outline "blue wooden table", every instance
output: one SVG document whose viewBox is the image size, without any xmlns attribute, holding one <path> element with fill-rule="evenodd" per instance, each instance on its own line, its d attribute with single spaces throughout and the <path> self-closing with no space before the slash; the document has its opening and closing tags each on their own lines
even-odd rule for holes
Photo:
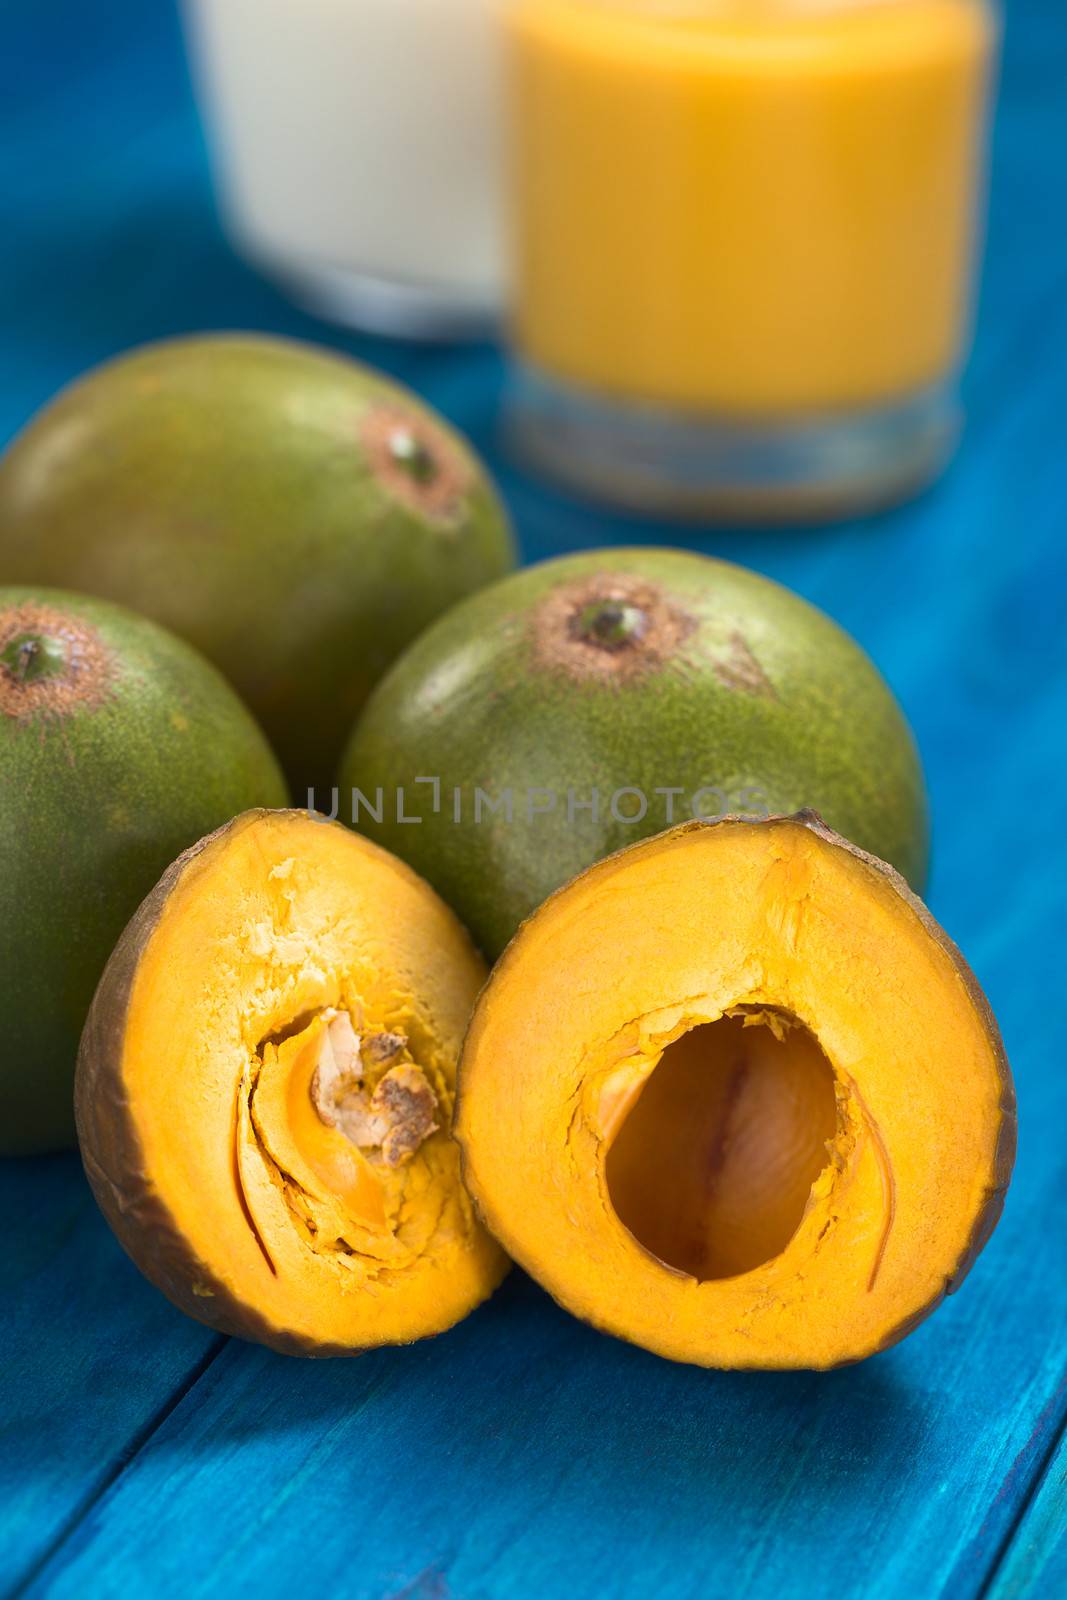
<svg viewBox="0 0 1067 1600">
<path fill-rule="evenodd" d="M 1020 1094 L 1020 1159 L 1003 1224 L 963 1291 L 901 1348 L 830 1376 L 716 1374 L 669 1365 L 579 1326 L 517 1272 L 490 1303 L 445 1338 L 348 1362 L 299 1363 L 214 1335 L 176 1313 L 127 1263 L 96 1211 L 74 1156 L 1 1165 L 0 1585 L 39 1595 L 342 1594 L 368 1600 L 608 1600 L 839 1597 L 1067 1595 L 1067 1112 L 1064 840 L 1067 812 L 1067 16 L 1062 0 L 1012 0 L 981 329 L 969 381 L 970 431 L 955 471 L 919 504 L 865 524 L 792 534 L 679 533 L 574 507 L 520 478 L 498 454 L 492 428 L 501 367 L 493 349 L 412 349 L 343 337 L 297 313 L 229 254 L 216 224 L 174 17 L 166 0 L 3 0 L 0 57 L 1 440 L 74 373 L 128 345 L 183 330 L 243 326 L 331 340 L 397 372 L 471 433 L 499 473 L 529 559 L 593 545 L 669 539 L 747 563 L 798 589 L 852 629 L 888 675 L 914 722 L 928 767 L 936 822 L 932 906 L 975 965 L 1002 1022 Z"/>
</svg>

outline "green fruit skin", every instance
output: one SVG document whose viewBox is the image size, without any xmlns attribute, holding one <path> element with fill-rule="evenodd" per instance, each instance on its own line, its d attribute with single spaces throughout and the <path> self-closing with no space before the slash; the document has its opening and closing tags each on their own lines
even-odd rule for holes
<svg viewBox="0 0 1067 1600">
<path fill-rule="evenodd" d="M 29 601 L 45 605 L 94 627 L 112 659 L 112 676 L 104 702 L 19 720 L 0 709 L 0 1155 L 32 1154 L 74 1144 L 73 1077 L 79 1038 L 99 977 L 127 921 L 172 859 L 206 833 L 252 806 L 284 806 L 288 799 L 283 777 L 263 734 L 227 683 L 197 652 L 152 623 L 105 602 L 42 588 L 0 588 L 0 610 Z"/>
<path fill-rule="evenodd" d="M 147 346 L 100 368 L 67 389 L 31 422 L 0 461 L 0 576 L 5 582 L 44 583 L 102 596 L 150 616 L 196 646 L 224 672 L 257 717 L 280 756 L 298 799 L 309 784 L 329 785 L 351 724 L 371 689 L 408 642 L 450 605 L 512 569 L 516 556 L 506 516 L 485 473 L 459 436 L 405 390 L 347 359 L 299 343 L 248 336 L 213 336 Z M 385 489 L 371 470 L 359 431 L 369 407 L 386 404 L 427 420 L 446 437 L 470 480 L 455 514 L 443 520 L 422 514 Z"/>
<path fill-rule="evenodd" d="M 380 825 L 360 803 L 356 825 L 409 862 L 439 890 L 491 959 L 498 955 L 521 922 L 549 893 L 601 857 L 690 816 L 691 799 L 704 784 L 724 789 L 730 810 L 776 814 L 814 808 L 840 835 L 894 865 L 917 889 L 923 885 L 928 857 L 928 815 L 922 771 L 911 731 L 888 687 L 859 645 L 822 613 L 779 585 L 734 565 L 672 549 L 624 549 L 564 557 L 520 572 L 458 606 L 411 647 L 373 695 L 349 742 L 338 777 L 339 816 L 351 823 L 353 787 L 377 807 L 377 787 L 384 791 Z M 538 601 L 555 587 L 608 572 L 655 583 L 695 624 L 675 656 L 629 683 L 577 680 L 537 653 L 531 619 Z M 766 680 L 769 692 L 752 692 L 725 683 L 715 667 L 730 668 L 739 635 Z M 631 785 L 650 802 L 643 821 L 615 820 L 607 805 L 615 791 Z M 473 812 L 473 786 L 482 786 L 496 801 L 508 787 L 514 791 L 514 818 Z M 556 793 L 555 809 L 527 820 L 524 797 L 531 786 Z M 595 786 L 601 793 L 600 817 L 577 808 L 567 817 L 567 789 L 586 802 Z M 404 787 L 404 814 L 423 817 L 420 823 L 399 822 L 393 794 Z M 432 787 L 412 780 L 439 776 L 442 802 L 434 813 Z M 462 821 L 454 821 L 454 787 L 463 789 Z M 672 801 L 652 791 L 672 785 L 687 791 Z M 721 809 L 716 797 L 703 798 L 704 815 Z"/>
</svg>

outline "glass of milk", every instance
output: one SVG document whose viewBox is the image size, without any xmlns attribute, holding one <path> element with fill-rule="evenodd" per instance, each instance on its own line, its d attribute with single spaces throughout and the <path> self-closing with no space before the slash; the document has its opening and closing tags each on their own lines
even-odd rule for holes
<svg viewBox="0 0 1067 1600">
<path fill-rule="evenodd" d="M 496 316 L 502 296 L 496 0 L 185 0 L 187 32 L 213 154 L 224 218 L 239 248 L 321 315 L 373 331 L 416 337 L 452 337 L 486 330 Z"/>
</svg>

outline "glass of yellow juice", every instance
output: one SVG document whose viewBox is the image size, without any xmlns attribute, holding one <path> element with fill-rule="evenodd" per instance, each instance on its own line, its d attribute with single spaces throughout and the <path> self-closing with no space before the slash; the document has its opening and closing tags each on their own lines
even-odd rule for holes
<svg viewBox="0 0 1067 1600">
<path fill-rule="evenodd" d="M 958 437 L 959 378 L 969 339 L 998 20 L 987 0 L 512 0 L 505 12 L 510 116 L 513 270 L 511 424 L 523 453 L 571 486 L 634 508 L 725 518 L 794 519 L 855 513 L 902 497 L 930 480 L 946 462 Z"/>
</svg>

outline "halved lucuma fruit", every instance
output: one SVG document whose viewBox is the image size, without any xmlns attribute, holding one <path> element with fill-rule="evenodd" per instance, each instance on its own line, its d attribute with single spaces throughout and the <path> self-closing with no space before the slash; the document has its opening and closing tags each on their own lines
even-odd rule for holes
<svg viewBox="0 0 1067 1600">
<path fill-rule="evenodd" d="M 811 812 L 791 818 L 689 824 L 630 847 L 580 875 L 535 913 L 510 945 L 482 995 L 463 1050 L 456 1129 L 469 1188 L 487 1224 L 514 1257 L 568 1308 L 601 1328 L 674 1359 L 723 1368 L 823 1368 L 861 1359 L 899 1340 L 959 1284 L 999 1218 L 1015 1152 L 1015 1111 L 1011 1077 L 992 1013 L 961 955 L 894 871 L 829 832 Z"/>
<path fill-rule="evenodd" d="M 98 1201 L 125 1249 L 179 1308 L 208 1324 L 294 1354 L 341 1354 L 436 1333 L 454 1324 L 489 1294 L 506 1271 L 506 1258 L 478 1224 L 460 1180 L 458 1150 L 449 1133 L 459 1044 L 485 970 L 462 927 L 428 886 L 394 857 L 340 827 L 295 811 L 248 812 L 179 857 L 127 928 L 101 981 L 83 1036 L 76 1083 L 76 1113 L 83 1160 Z"/>
</svg>

